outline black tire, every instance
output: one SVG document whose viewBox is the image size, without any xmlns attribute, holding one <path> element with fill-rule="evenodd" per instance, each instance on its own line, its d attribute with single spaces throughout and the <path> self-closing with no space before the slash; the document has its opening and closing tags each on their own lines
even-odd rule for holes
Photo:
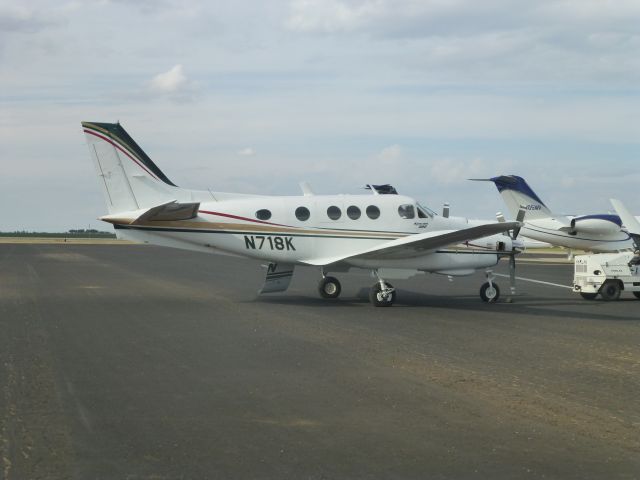
<svg viewBox="0 0 640 480">
<path fill-rule="evenodd" d="M 607 280 L 602 285 L 599 292 L 603 300 L 608 301 L 614 301 L 619 299 L 621 293 L 621 289 L 620 285 L 617 281 Z"/>
<path fill-rule="evenodd" d="M 319 293 L 322 298 L 331 299 L 338 298 L 341 292 L 341 284 L 335 277 L 327 276 L 322 279 L 319 283 L 318 288 Z"/>
<path fill-rule="evenodd" d="M 597 297 L 598 293 L 589 293 L 581 292 L 580 294 L 584 300 L 593 300 Z"/>
<path fill-rule="evenodd" d="M 633 292 L 633 295 L 638 299 L 640 299 L 640 292 Z"/>
<path fill-rule="evenodd" d="M 480 296 L 483 301 L 487 303 L 494 303 L 499 299 L 500 295 L 500 289 L 496 283 L 492 282 L 494 293 L 489 290 L 490 285 L 488 281 L 481 286 L 480 291 Z"/>
<path fill-rule="evenodd" d="M 395 290 L 389 295 L 387 299 L 382 299 L 378 297 L 382 289 L 379 282 L 376 282 L 371 288 L 369 294 L 369 299 L 372 305 L 376 307 L 388 307 L 392 306 L 396 298 L 396 294 Z M 394 288 L 391 284 L 385 281 L 386 288 Z"/>
</svg>

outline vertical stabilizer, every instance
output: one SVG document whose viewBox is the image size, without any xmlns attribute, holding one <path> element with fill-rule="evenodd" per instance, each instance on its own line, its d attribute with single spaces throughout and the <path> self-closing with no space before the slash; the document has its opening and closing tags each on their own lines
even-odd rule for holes
<svg viewBox="0 0 640 480">
<path fill-rule="evenodd" d="M 153 162 L 128 134 L 120 124 L 88 122 L 82 122 L 83 128 L 90 152 L 105 198 L 110 213 L 136 210 L 151 207 L 177 199 L 179 190 Z"/>
<path fill-rule="evenodd" d="M 496 186 L 507 206 L 509 211 L 515 219 L 521 206 L 526 210 L 526 216 L 527 220 L 546 218 L 554 216 L 549 209 L 529 186 L 523 178 L 514 175 L 494 177 L 490 179 Z"/>
</svg>

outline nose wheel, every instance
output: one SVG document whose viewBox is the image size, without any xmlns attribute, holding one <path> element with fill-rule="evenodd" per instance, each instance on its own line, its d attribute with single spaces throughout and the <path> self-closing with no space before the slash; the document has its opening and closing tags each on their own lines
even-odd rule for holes
<svg viewBox="0 0 640 480">
<path fill-rule="evenodd" d="M 319 283 L 318 288 L 321 297 L 329 299 L 338 298 L 341 292 L 341 285 L 337 278 L 329 276 L 324 276 Z"/>
<path fill-rule="evenodd" d="M 497 301 L 500 295 L 500 290 L 497 284 L 493 283 L 494 277 L 492 271 L 487 271 L 486 274 L 487 282 L 482 285 L 480 289 L 480 296 L 483 301 L 489 303 L 493 303 Z"/>
<path fill-rule="evenodd" d="M 369 299 L 372 305 L 376 307 L 388 307 L 392 306 L 396 299 L 396 295 L 395 288 L 388 282 L 381 281 L 374 284 L 371 288 L 369 295 Z"/>
</svg>

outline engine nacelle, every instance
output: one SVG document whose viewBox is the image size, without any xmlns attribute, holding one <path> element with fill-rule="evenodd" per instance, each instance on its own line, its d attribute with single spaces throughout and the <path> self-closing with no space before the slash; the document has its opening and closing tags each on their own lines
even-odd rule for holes
<svg viewBox="0 0 640 480">
<path fill-rule="evenodd" d="M 594 235 L 610 235 L 615 234 L 621 231 L 621 221 L 619 217 L 615 215 L 590 215 L 588 216 L 572 218 L 571 223 L 571 229 L 570 233 L 574 234 L 578 233 L 582 233 Z"/>
</svg>

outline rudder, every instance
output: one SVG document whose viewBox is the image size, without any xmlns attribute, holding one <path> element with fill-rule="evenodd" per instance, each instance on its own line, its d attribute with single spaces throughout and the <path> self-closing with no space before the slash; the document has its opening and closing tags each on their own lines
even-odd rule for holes
<svg viewBox="0 0 640 480">
<path fill-rule="evenodd" d="M 85 134 L 92 159 L 102 187 L 109 213 L 137 210 L 154 206 L 175 199 L 179 190 L 153 162 L 129 135 L 119 123 L 81 122 Z"/>
</svg>

